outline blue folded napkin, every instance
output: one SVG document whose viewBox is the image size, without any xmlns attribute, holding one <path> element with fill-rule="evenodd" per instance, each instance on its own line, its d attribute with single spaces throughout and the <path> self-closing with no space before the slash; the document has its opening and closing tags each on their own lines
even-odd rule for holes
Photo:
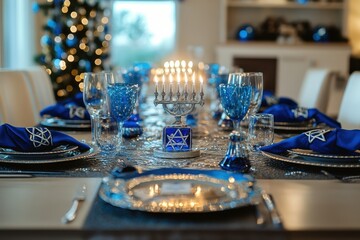
<svg viewBox="0 0 360 240">
<path fill-rule="evenodd" d="M 341 128 L 341 124 L 335 120 L 329 117 L 322 113 L 318 110 L 314 108 L 309 109 L 300 107 L 294 108 L 289 107 L 288 105 L 279 104 L 275 105 L 274 105 L 263 111 L 263 113 L 267 113 L 275 115 L 274 116 L 274 121 L 277 122 L 303 122 L 308 120 L 315 119 L 315 120 L 317 124 L 324 123 L 328 126 L 334 128 Z"/>
<path fill-rule="evenodd" d="M 83 93 L 81 92 L 76 93 L 75 95 L 60 102 L 59 103 L 63 105 L 73 105 L 78 106 L 85 107 L 85 105 L 83 99 Z"/>
<path fill-rule="evenodd" d="M 277 143 L 260 148 L 261 152 L 262 151 L 268 152 L 276 154 L 287 152 L 287 150 L 296 149 L 309 149 L 319 153 L 327 154 L 350 155 L 358 155 L 354 152 L 357 150 L 360 150 L 360 130 L 331 129 L 315 129 L 287 139 Z"/>
<path fill-rule="evenodd" d="M 67 145 L 78 146 L 81 151 L 85 151 L 91 148 L 87 145 L 78 141 L 72 137 L 65 134 L 61 132 L 55 131 L 50 131 L 49 129 L 40 127 L 29 127 L 27 128 L 15 127 L 9 124 L 4 124 L 0 126 L 0 147 L 5 148 L 12 149 L 16 151 L 27 152 L 35 152 L 48 151 L 61 145 Z"/>
<path fill-rule="evenodd" d="M 60 103 L 56 103 L 58 104 L 51 105 L 47 107 L 40 111 L 40 116 L 43 117 L 43 116 L 48 115 L 53 117 L 57 117 L 62 119 L 75 120 L 90 120 L 90 116 L 88 112 L 85 108 L 81 106 L 71 105 L 64 105 Z"/>
<path fill-rule="evenodd" d="M 285 97 L 276 97 L 271 91 L 265 90 L 263 92 L 261 107 L 264 108 L 266 108 L 276 104 L 282 104 L 287 105 L 293 108 L 296 108 L 298 105 L 293 99 Z"/>
</svg>

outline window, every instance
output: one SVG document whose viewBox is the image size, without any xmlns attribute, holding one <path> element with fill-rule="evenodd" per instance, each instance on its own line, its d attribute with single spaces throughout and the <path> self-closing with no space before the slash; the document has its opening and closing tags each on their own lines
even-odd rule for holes
<svg viewBox="0 0 360 240">
<path fill-rule="evenodd" d="M 112 34 L 111 53 L 113 65 L 125 67 L 131 65 L 135 62 L 149 62 L 154 63 L 162 61 L 170 54 L 174 51 L 175 46 L 176 28 L 176 4 L 174 0 L 160 0 L 156 1 L 114 1 L 113 5 Z"/>
</svg>

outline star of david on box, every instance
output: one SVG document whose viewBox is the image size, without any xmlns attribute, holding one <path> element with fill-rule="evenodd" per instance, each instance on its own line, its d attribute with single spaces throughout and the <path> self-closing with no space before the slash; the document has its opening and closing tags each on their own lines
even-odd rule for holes
<svg viewBox="0 0 360 240">
<path fill-rule="evenodd" d="M 190 127 L 184 127 L 168 126 L 163 129 L 163 151 L 170 152 L 179 152 L 190 151 L 192 147 L 192 131 Z"/>
</svg>

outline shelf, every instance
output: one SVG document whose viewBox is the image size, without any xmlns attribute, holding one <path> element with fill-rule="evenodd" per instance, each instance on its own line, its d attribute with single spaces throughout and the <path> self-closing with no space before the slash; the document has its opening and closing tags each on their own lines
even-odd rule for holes
<svg viewBox="0 0 360 240">
<path fill-rule="evenodd" d="M 309 9 L 330 10 L 342 10 L 343 8 L 343 3 L 341 2 L 309 2 L 305 4 L 301 4 L 294 2 L 286 2 L 280 1 L 276 2 L 262 1 L 253 1 L 233 0 L 228 0 L 227 2 L 227 6 L 230 7 L 254 8 L 265 8 L 269 7 L 273 8 L 294 9 Z"/>
</svg>

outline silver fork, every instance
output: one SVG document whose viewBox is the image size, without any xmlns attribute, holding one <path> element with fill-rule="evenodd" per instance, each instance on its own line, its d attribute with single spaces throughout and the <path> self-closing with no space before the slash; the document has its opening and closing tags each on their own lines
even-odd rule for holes
<svg viewBox="0 0 360 240">
<path fill-rule="evenodd" d="M 79 208 L 79 204 L 81 201 L 85 201 L 86 197 L 86 186 L 84 183 L 76 192 L 74 198 L 73 196 L 72 204 L 70 208 L 61 219 L 62 223 L 66 224 L 71 222 L 76 219 L 78 208 Z"/>
</svg>

